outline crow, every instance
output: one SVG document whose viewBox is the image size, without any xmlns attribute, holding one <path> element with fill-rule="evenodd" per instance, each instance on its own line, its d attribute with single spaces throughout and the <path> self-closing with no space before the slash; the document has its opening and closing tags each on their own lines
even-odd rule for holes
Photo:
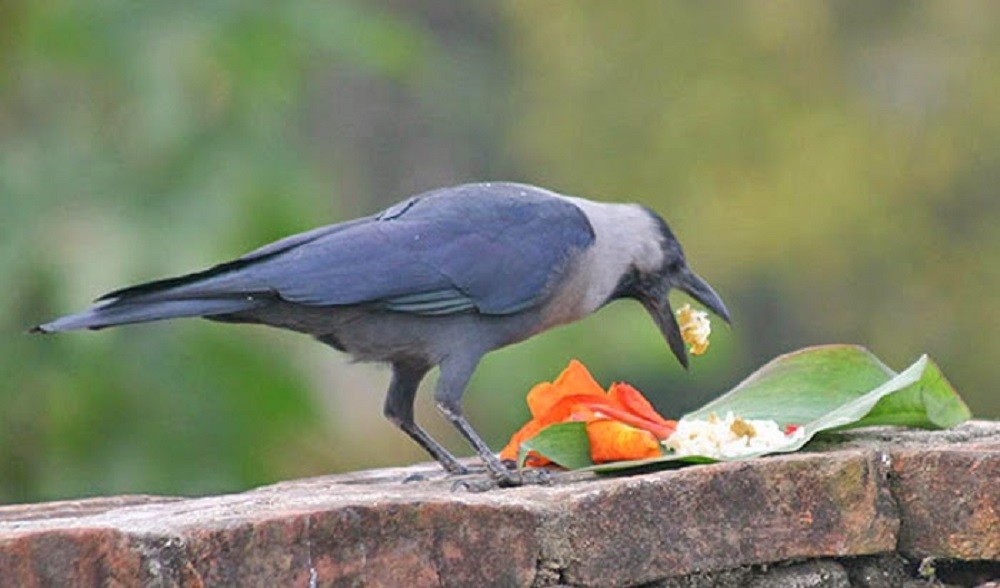
<svg viewBox="0 0 1000 588">
<path fill-rule="evenodd" d="M 214 321 L 263 324 L 305 333 L 359 360 L 390 363 L 393 372 L 383 414 L 454 475 L 469 470 L 414 421 L 413 404 L 419 382 L 434 366 L 441 370 L 434 396 L 437 407 L 475 449 L 491 477 L 501 485 L 518 485 L 523 478 L 503 465 L 463 415 L 461 399 L 472 374 L 485 354 L 560 325 L 579 320 L 617 299 L 630 298 L 644 305 L 680 363 L 687 368 L 687 353 L 667 295 L 672 288 L 682 290 L 729 323 L 729 311 L 711 286 L 690 269 L 680 244 L 664 220 L 649 208 L 634 204 L 601 203 L 518 183 L 476 183 L 438 189 L 413 196 L 374 215 L 293 235 L 206 270 L 118 289 L 98 299 L 90 309 L 33 327 L 32 332 L 51 333 L 185 317 L 203 317 Z"/>
</svg>

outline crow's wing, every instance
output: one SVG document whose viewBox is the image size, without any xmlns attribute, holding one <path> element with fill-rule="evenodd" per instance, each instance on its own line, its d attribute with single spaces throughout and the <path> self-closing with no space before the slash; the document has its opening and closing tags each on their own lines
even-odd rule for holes
<svg viewBox="0 0 1000 588">
<path fill-rule="evenodd" d="M 448 189 L 408 199 L 366 222 L 332 233 L 273 257 L 252 270 L 284 299 L 307 305 L 346 305 L 364 303 L 381 303 L 392 310 L 422 314 L 444 314 L 474 309 L 486 314 L 509 314 L 535 305 L 549 294 L 551 285 L 557 283 L 573 254 L 589 246 L 594 238 L 591 226 L 580 209 L 571 203 L 548 194 L 510 185 L 474 185 Z"/>
<path fill-rule="evenodd" d="M 235 261 L 195 274 L 115 292 L 106 297 L 124 299 L 140 294 L 145 299 L 227 297 L 257 293 L 272 293 L 287 301 L 313 306 L 335 306 L 374 303 L 395 311 L 422 314 L 446 314 L 474 309 L 486 314 L 509 314 L 528 308 L 544 300 L 561 277 L 573 255 L 593 244 L 594 233 L 584 213 L 570 202 L 533 187 L 514 184 L 473 184 L 434 191 L 411 198 L 373 217 L 318 229 L 268 245 Z"/>
</svg>

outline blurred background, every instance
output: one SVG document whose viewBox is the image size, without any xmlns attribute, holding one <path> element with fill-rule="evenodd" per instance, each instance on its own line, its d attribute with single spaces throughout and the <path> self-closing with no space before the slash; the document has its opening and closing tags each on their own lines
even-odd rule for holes
<svg viewBox="0 0 1000 588">
<path fill-rule="evenodd" d="M 49 337 L 23 334 L 37 322 L 84 308 L 93 298 L 122 285 L 203 268 L 289 233 L 368 214 L 418 191 L 470 181 L 507 178 L 595 199 L 643 202 L 667 216 L 695 268 L 723 295 L 735 317 L 732 330 L 717 323 L 711 352 L 683 372 L 640 305 L 620 301 L 588 319 L 486 357 L 465 399 L 470 419 L 496 449 L 526 417 L 523 396 L 536 381 L 552 379 L 573 356 L 585 362 L 603 384 L 626 379 L 646 392 L 665 415 L 679 415 L 727 389 L 774 355 L 811 344 L 845 342 L 864 344 L 897 370 L 926 352 L 936 359 L 978 417 L 1000 417 L 998 387 L 1000 262 L 1000 4 L 993 2 L 641 2 L 333 1 L 323 3 L 246 1 L 99 2 L 0 0 L 0 503 L 117 493 L 203 494 L 239 490 L 281 479 L 426 460 L 424 453 L 380 416 L 388 370 L 349 363 L 343 356 L 296 333 L 191 320 Z M 432 378 L 425 383 L 417 417 L 460 455 L 472 454 L 431 407 Z"/>
</svg>

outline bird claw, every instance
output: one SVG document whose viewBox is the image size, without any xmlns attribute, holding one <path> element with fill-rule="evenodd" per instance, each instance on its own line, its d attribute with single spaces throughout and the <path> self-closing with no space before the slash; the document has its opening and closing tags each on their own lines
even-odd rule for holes
<svg viewBox="0 0 1000 588">
<path fill-rule="evenodd" d="M 473 493 L 479 493 L 488 491 L 498 487 L 496 481 L 491 478 L 481 478 L 479 479 L 462 479 L 454 481 L 451 486 L 451 491 L 456 492 L 463 491 Z"/>
<path fill-rule="evenodd" d="M 548 486 L 553 484 L 554 478 L 552 473 L 549 469 L 532 468 L 532 469 L 521 470 L 522 485 L 531 485 Z"/>
<path fill-rule="evenodd" d="M 471 474 L 475 472 L 469 468 L 456 462 L 453 466 L 449 466 L 445 468 L 448 473 L 455 476 L 462 475 L 467 475 Z"/>
<path fill-rule="evenodd" d="M 547 469 L 532 469 L 498 472 L 491 472 L 487 478 L 461 479 L 454 481 L 451 487 L 452 492 L 463 491 L 477 493 L 484 492 L 498 488 L 512 488 L 533 485 L 546 486 L 552 484 L 553 479 L 552 475 Z"/>
<path fill-rule="evenodd" d="M 402 484 L 406 484 L 410 483 L 427 481 L 429 478 L 426 474 L 418 473 L 412 473 L 403 478 L 401 482 Z"/>
</svg>

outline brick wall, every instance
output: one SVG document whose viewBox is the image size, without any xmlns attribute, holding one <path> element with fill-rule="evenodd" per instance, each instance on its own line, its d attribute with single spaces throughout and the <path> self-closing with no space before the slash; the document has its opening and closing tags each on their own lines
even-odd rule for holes
<svg viewBox="0 0 1000 588">
<path fill-rule="evenodd" d="M 557 477 L 552 485 L 473 493 L 461 490 L 429 464 L 287 482 L 239 494 L 186 499 L 146 496 L 126 496 L 0 507 L 0 586 L 224 586 L 233 585 L 292 586 L 331 585 L 410 586 L 655 585 L 666 586 L 877 586 L 978 585 L 1000 576 L 1000 423 L 976 421 L 945 432 L 870 429 L 811 444 L 807 452 L 737 463 L 711 465 L 612 478 L 575 475 Z"/>
</svg>

